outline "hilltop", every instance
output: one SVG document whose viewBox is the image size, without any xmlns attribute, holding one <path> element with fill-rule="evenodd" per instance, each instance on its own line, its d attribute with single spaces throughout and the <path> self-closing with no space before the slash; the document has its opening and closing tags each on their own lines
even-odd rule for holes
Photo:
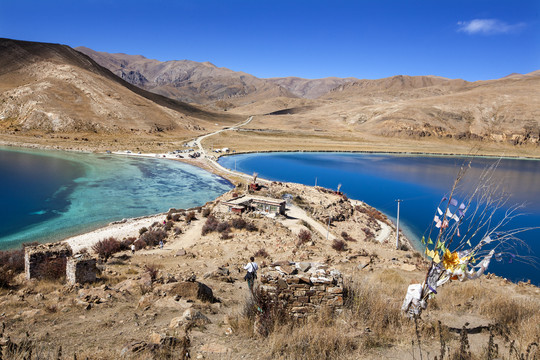
<svg viewBox="0 0 540 360">
<path fill-rule="evenodd" d="M 191 210 L 175 209 L 150 219 L 132 234 L 128 231 L 112 240 L 125 248 L 134 243 L 137 249 L 134 254 L 119 247 L 97 265 L 100 271 L 96 282 L 70 285 L 64 283 L 63 273 L 53 266 L 43 267 L 48 279 L 25 280 L 23 274 L 8 277 L 9 287 L 0 290 L 0 343 L 6 356 L 24 356 L 30 351 L 44 359 L 68 358 L 109 359 L 115 358 L 156 359 L 176 358 L 223 359 L 253 358 L 262 359 L 344 359 L 419 358 L 419 346 L 424 356 L 446 352 L 446 358 L 471 351 L 474 356 L 497 350 L 498 356 L 506 356 L 511 352 L 525 354 L 530 343 L 538 340 L 539 288 L 526 284 L 513 284 L 493 275 L 465 283 L 454 282 L 441 287 L 418 323 L 418 328 L 402 314 L 400 309 L 408 284 L 423 281 L 428 264 L 403 237 L 400 250 L 395 249 L 395 228 L 383 214 L 363 203 L 351 200 L 332 191 L 295 184 L 267 183 L 261 191 L 251 195 L 276 197 L 285 192 L 293 197 L 285 216 L 265 217 L 253 211 L 238 215 L 223 211 L 222 202 L 248 193 L 246 182 L 212 202 Z M 276 283 L 293 288 L 298 300 L 317 308 L 316 290 L 302 291 L 318 272 L 342 278 L 343 288 L 331 284 L 324 296 L 338 302 L 338 310 L 322 306 L 308 317 L 292 318 L 281 307 L 284 297 L 269 298 L 264 296 L 270 277 L 282 272 L 290 285 L 282 280 Z M 243 278 L 243 266 L 253 254 L 260 267 L 254 302 Z M 332 217 L 329 239 L 315 224 L 325 222 L 329 213 Z M 74 252 L 84 253 L 80 243 L 69 240 Z M 23 257 L 19 257 L 0 254 L 6 263 Z M 422 343 L 411 348 L 411 341 L 417 341 L 417 332 Z M 296 304 L 296 311 L 304 311 L 307 305 Z M 87 250 L 93 257 L 92 242 L 87 242 Z M 165 240 L 163 250 L 158 246 L 157 238 Z M 539 349 L 533 346 L 531 356 Z"/>
</svg>

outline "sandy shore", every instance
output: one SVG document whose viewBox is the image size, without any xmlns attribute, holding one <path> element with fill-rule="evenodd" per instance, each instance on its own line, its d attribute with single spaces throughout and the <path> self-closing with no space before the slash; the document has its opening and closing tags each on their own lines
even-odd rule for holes
<svg viewBox="0 0 540 360">
<path fill-rule="evenodd" d="M 69 244 L 72 247 L 74 254 L 84 248 L 90 249 L 96 243 L 106 238 L 113 237 L 120 239 L 139 236 L 139 229 L 143 227 L 148 227 L 157 221 L 163 221 L 166 217 L 166 213 L 143 217 L 128 219 L 112 223 L 106 226 L 90 232 L 65 239 L 62 241 Z"/>
</svg>

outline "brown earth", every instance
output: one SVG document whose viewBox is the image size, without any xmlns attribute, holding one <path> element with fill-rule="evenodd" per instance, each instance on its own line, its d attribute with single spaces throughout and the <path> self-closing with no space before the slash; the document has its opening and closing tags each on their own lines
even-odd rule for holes
<svg viewBox="0 0 540 360">
<path fill-rule="evenodd" d="M 197 107 L 148 92 L 124 81 L 86 56 L 66 46 L 54 44 L 26 42 L 0 38 L 0 129 L 2 133 L 11 134 L 33 131 L 43 134 L 68 132 L 81 134 L 92 133 L 106 135 L 111 133 L 152 134 L 175 130 L 185 136 L 200 133 L 207 128 L 212 128 L 238 122 L 240 118 L 233 115 L 218 114 L 201 109 Z"/>
<path fill-rule="evenodd" d="M 55 358 L 60 345 L 65 358 L 112 359 L 124 354 L 128 358 L 167 358 L 165 345 L 146 346 L 144 352 L 133 354 L 133 350 L 145 343 L 182 342 L 175 349 L 172 358 L 181 358 L 180 349 L 190 339 L 185 349 L 193 358 L 205 359 L 274 358 L 291 359 L 314 358 L 321 359 L 393 358 L 410 359 L 419 357 L 417 345 L 411 348 L 411 341 L 416 341 L 415 325 L 404 318 L 399 309 L 409 283 L 422 281 L 428 264 L 414 250 L 395 250 L 393 230 L 380 242 L 374 240 L 384 227 L 394 227 L 383 215 L 364 204 L 355 205 L 333 193 L 295 184 L 271 183 L 257 195 L 275 196 L 285 193 L 293 194 L 296 205 L 306 209 L 315 219 L 324 221 L 325 209 L 332 208 L 336 217 L 330 227 L 330 232 L 340 239 L 342 231 L 349 233 L 345 251 L 335 251 L 323 234 L 312 230 L 312 241 L 298 244 L 298 231 L 307 229 L 304 222 L 281 218 L 271 219 L 250 212 L 241 217 L 256 227 L 256 231 L 232 229 L 226 237 L 217 232 L 201 235 L 207 208 L 220 221 L 239 219 L 238 215 L 220 212 L 217 206 L 219 200 L 230 199 L 232 192 L 243 193 L 244 184 L 194 214 L 196 219 L 186 224 L 186 215 L 180 215 L 169 232 L 163 250 L 158 247 L 139 250 L 133 255 L 128 252 L 118 253 L 101 265 L 102 272 L 96 284 L 68 286 L 58 281 L 25 281 L 21 274 L 10 289 L 0 289 L 0 321 L 6 325 L 0 344 L 10 341 L 20 344 L 28 340 L 35 352 L 47 359 Z M 526 284 L 512 284 L 500 278 L 491 276 L 467 283 L 452 283 L 441 288 L 418 323 L 423 355 L 440 354 L 439 319 L 442 325 L 441 337 L 448 348 L 446 353 L 459 351 L 460 343 L 458 331 L 464 326 L 471 329 L 468 339 L 473 354 L 480 354 L 489 342 L 488 325 L 497 325 L 494 340 L 499 347 L 499 353 L 506 358 L 512 341 L 520 353 L 525 353 L 527 345 L 539 338 L 540 289 Z M 253 323 L 247 318 L 246 301 L 250 298 L 242 267 L 255 252 L 262 272 L 270 263 L 281 260 L 323 262 L 341 271 L 350 290 L 349 301 L 341 314 L 333 315 L 323 312 L 305 323 L 290 322 L 272 327 L 269 335 L 262 338 L 254 332 Z M 197 282 L 207 285 L 218 302 L 205 300 Z M 158 272 L 153 280 L 148 269 Z"/>
</svg>

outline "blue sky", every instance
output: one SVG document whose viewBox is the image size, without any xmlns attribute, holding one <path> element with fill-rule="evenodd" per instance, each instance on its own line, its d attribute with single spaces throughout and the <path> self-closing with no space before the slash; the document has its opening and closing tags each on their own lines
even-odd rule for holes
<svg viewBox="0 0 540 360">
<path fill-rule="evenodd" d="M 0 37 L 67 44 L 73 47 L 85 46 L 98 51 L 138 54 L 163 61 L 184 59 L 211 62 L 217 66 L 245 72 L 261 77 L 297 76 L 307 78 L 319 78 L 331 76 L 373 79 L 397 75 L 435 75 L 472 81 L 499 78 L 514 72 L 525 73 L 540 69 L 540 0 L 375 0 L 369 1 L 269 0 L 207 0 L 177 1 L 71 0 L 48 1 L 14 0 L 0 0 Z"/>
</svg>

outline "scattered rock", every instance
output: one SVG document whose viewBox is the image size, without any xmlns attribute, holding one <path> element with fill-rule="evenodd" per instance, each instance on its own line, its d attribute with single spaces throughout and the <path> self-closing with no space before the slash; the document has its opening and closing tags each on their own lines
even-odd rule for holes
<svg viewBox="0 0 540 360">
<path fill-rule="evenodd" d="M 179 249 L 175 255 L 176 256 L 184 256 L 188 253 L 183 249 L 180 249 L 180 251 Z"/>
<path fill-rule="evenodd" d="M 203 314 L 199 311 L 190 307 L 189 309 L 185 310 L 182 316 L 178 317 L 172 319 L 169 325 L 169 328 L 174 329 L 182 327 L 185 325 L 192 324 L 199 326 L 202 326 L 210 323 L 211 321 Z"/>
<path fill-rule="evenodd" d="M 277 266 L 276 269 L 280 272 L 286 275 L 290 275 L 295 274 L 298 272 L 297 268 L 289 265 L 284 265 L 280 266 Z"/>
</svg>

